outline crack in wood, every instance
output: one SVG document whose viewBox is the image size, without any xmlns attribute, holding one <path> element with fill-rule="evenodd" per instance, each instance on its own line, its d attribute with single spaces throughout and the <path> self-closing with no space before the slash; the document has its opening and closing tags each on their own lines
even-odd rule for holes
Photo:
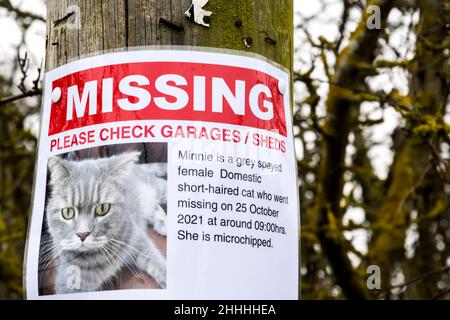
<svg viewBox="0 0 450 320">
<path fill-rule="evenodd" d="M 184 27 L 176 24 L 166 19 L 161 17 L 159 20 L 160 24 L 162 24 L 166 26 L 175 31 L 182 32 L 184 31 Z"/>
<path fill-rule="evenodd" d="M 67 21 L 71 16 L 75 14 L 75 12 L 70 12 L 68 13 L 63 17 L 54 21 L 53 24 L 54 28 L 55 27 L 62 23 Z"/>
</svg>

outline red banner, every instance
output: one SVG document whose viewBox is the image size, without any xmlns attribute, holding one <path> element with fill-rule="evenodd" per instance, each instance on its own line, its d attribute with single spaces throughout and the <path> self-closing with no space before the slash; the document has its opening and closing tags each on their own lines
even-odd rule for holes
<svg viewBox="0 0 450 320">
<path fill-rule="evenodd" d="M 49 136 L 69 130 L 97 124 L 135 120 L 186 120 L 222 123 L 245 126 L 274 131 L 286 137 L 286 117 L 283 97 L 278 90 L 279 85 L 277 79 L 265 73 L 250 69 L 211 64 L 166 62 L 144 62 L 104 66 L 80 71 L 55 80 L 52 84 L 53 90 L 61 89 L 61 98 L 51 106 Z"/>
</svg>

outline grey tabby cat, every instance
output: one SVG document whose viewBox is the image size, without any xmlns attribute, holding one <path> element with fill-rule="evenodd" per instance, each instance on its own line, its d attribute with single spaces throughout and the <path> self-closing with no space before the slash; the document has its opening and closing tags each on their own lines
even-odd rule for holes
<svg viewBox="0 0 450 320">
<path fill-rule="evenodd" d="M 151 224 L 158 233 L 166 236 L 166 215 L 161 206 L 166 204 L 166 180 L 159 177 L 166 167 L 137 164 L 140 153 L 132 152 L 95 160 L 68 161 L 57 157 L 50 158 L 49 163 L 51 192 L 47 208 L 47 223 L 57 267 L 55 290 L 56 294 L 104 290 L 107 283 L 117 279 L 120 271 L 126 269 L 133 272 L 142 271 L 151 276 L 161 288 L 166 288 L 166 261 L 147 234 L 147 224 Z M 75 274 L 80 279 L 72 279 Z"/>
</svg>

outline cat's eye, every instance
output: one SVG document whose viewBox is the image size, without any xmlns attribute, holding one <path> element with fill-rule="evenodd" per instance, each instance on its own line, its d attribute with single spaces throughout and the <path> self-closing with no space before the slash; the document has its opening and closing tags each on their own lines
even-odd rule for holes
<svg viewBox="0 0 450 320">
<path fill-rule="evenodd" d="M 103 203 L 97 206 L 96 205 L 95 211 L 96 215 L 101 216 L 102 216 L 106 215 L 109 211 L 111 206 L 110 203 Z"/>
<path fill-rule="evenodd" d="M 74 208 L 69 207 L 61 210 L 61 214 L 64 219 L 69 220 L 74 218 L 75 212 Z"/>
</svg>

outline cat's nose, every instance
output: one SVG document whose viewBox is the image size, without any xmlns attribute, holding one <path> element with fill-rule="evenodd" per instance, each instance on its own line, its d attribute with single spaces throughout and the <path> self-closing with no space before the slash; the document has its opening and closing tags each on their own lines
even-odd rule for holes
<svg viewBox="0 0 450 320">
<path fill-rule="evenodd" d="M 76 233 L 76 235 L 80 238 L 82 242 L 92 233 L 90 232 L 83 232 L 81 233 Z"/>
</svg>

